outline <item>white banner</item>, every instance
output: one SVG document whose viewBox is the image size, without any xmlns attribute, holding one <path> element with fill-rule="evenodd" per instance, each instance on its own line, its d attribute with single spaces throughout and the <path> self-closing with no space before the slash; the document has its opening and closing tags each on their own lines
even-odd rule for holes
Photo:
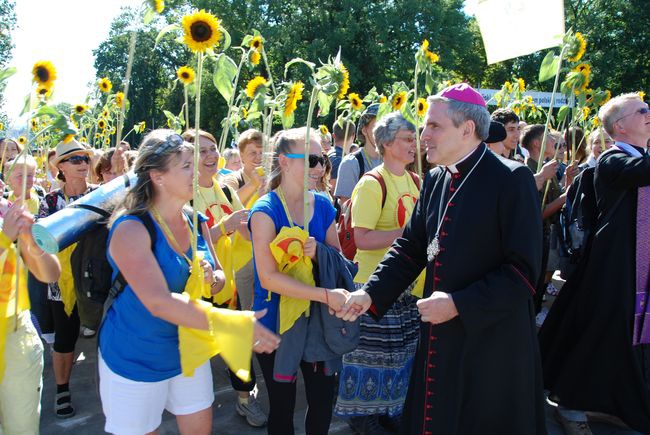
<svg viewBox="0 0 650 435">
<path fill-rule="evenodd" d="M 530 91 L 523 94 L 525 96 L 531 96 L 534 103 L 538 106 L 546 108 L 550 107 L 550 103 L 552 92 L 546 92 Z M 492 106 L 496 106 L 496 101 L 491 98 L 500 90 L 492 89 L 477 89 L 488 104 Z M 566 97 L 562 94 L 558 92 L 555 96 L 554 107 L 556 109 L 564 105 L 569 104 Z"/>
<path fill-rule="evenodd" d="M 543 49 L 560 45 L 565 31 L 564 6 L 563 0 L 479 0 L 473 9 L 480 28 L 486 52 L 487 62 L 491 64 L 532 53 Z"/>
</svg>

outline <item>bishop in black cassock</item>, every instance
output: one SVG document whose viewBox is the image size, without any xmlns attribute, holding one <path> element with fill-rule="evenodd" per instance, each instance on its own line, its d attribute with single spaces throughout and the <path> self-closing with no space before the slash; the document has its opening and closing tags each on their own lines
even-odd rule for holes
<svg viewBox="0 0 650 435">
<path fill-rule="evenodd" d="M 489 115 L 481 96 L 465 83 L 448 88 L 429 100 L 430 105 L 422 135 L 430 162 L 440 165 L 425 175 L 420 199 L 401 238 L 397 239 L 365 286 L 353 294 L 341 316 L 349 318 L 366 309 L 375 317 L 381 317 L 403 290 L 426 267 L 426 282 L 423 298 L 418 303 L 422 320 L 420 338 L 402 421 L 402 433 L 409 434 L 545 434 L 541 370 L 534 318 L 533 285 L 539 276 L 542 250 L 541 214 L 534 180 L 529 170 L 521 164 L 496 157 L 481 141 L 488 135 Z"/>
</svg>

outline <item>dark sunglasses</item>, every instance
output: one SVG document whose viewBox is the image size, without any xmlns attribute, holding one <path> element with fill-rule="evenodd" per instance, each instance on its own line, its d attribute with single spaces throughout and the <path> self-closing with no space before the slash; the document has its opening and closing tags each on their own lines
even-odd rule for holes
<svg viewBox="0 0 650 435">
<path fill-rule="evenodd" d="M 616 122 L 617 122 L 623 119 L 637 114 L 646 115 L 650 110 L 647 106 L 643 108 L 642 108 L 623 116 L 622 117 L 617 119 Z"/>
<path fill-rule="evenodd" d="M 321 155 L 309 154 L 309 168 L 314 168 L 320 163 L 324 168 L 325 164 L 325 157 Z M 302 159 L 306 156 L 304 154 L 294 153 L 285 154 L 286 157 L 292 159 Z"/>
<path fill-rule="evenodd" d="M 90 160 L 88 156 L 75 155 L 61 161 L 60 163 L 62 163 L 69 162 L 74 165 L 79 165 L 83 163 L 89 164 Z"/>
</svg>

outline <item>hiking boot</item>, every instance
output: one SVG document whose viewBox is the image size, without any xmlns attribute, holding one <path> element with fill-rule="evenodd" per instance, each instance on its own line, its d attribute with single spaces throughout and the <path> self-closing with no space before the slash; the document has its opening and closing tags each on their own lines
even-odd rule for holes
<svg viewBox="0 0 650 435">
<path fill-rule="evenodd" d="M 618 427 L 626 430 L 630 430 L 632 429 L 619 418 L 615 416 L 603 413 L 597 412 L 593 412 L 587 411 L 586 413 L 587 417 L 590 422 L 603 423 Z"/>
<path fill-rule="evenodd" d="M 557 408 L 555 410 L 555 417 L 558 422 L 560 422 L 565 431 L 566 435 L 593 435 L 588 423 L 583 421 L 573 421 L 566 418 L 561 414 Z"/>
<path fill-rule="evenodd" d="M 260 427 L 264 426 L 267 422 L 267 417 L 260 405 L 256 397 L 250 394 L 246 403 L 241 403 L 238 399 L 236 406 L 236 411 L 240 416 L 245 417 L 248 424 L 253 427 Z"/>
<path fill-rule="evenodd" d="M 393 433 L 382 427 L 379 423 L 379 416 L 375 415 L 369 415 L 371 416 L 352 417 L 348 420 L 348 424 L 357 435 L 389 435 Z"/>
</svg>

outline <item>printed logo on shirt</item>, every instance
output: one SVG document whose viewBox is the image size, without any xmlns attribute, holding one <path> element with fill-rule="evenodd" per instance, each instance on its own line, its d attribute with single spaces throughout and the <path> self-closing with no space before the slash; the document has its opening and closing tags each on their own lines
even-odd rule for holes
<svg viewBox="0 0 650 435">
<path fill-rule="evenodd" d="M 207 218 L 208 216 L 208 221 L 207 223 L 209 228 L 213 227 L 215 224 L 215 220 L 214 216 L 211 211 L 212 207 L 217 206 L 221 208 L 223 214 L 228 215 L 232 214 L 233 210 L 230 206 L 226 204 L 212 203 L 207 207 L 206 214 Z"/>
<path fill-rule="evenodd" d="M 408 193 L 401 195 L 397 202 L 396 213 L 396 218 L 398 226 L 401 228 L 405 226 L 406 222 L 410 217 L 417 201 L 417 197 L 411 194 Z"/>
</svg>

